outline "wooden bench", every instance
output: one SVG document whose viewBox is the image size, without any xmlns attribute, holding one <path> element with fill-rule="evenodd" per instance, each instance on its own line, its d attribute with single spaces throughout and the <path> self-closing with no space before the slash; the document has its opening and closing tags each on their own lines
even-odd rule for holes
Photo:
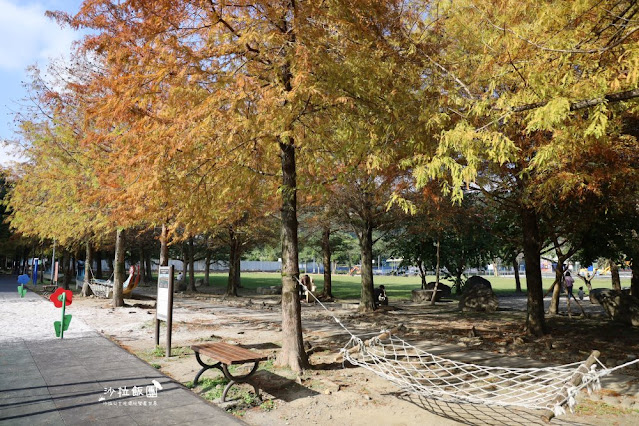
<svg viewBox="0 0 639 426">
<path fill-rule="evenodd" d="M 196 375 L 192 386 L 196 386 L 201 375 L 207 370 L 213 368 L 219 369 L 229 381 L 224 390 L 220 401 L 225 402 L 228 391 L 234 384 L 241 383 L 247 383 L 252 385 L 258 398 L 260 397 L 259 390 L 255 384 L 250 382 L 250 377 L 258 370 L 259 362 L 269 358 L 263 354 L 245 349 L 238 346 L 222 342 L 197 345 L 192 345 L 191 348 L 195 353 L 196 359 L 202 368 Z M 248 363 L 254 363 L 252 370 L 248 373 L 241 376 L 232 376 L 228 370 L 229 365 L 247 364 Z M 210 365 L 203 362 L 200 356 L 206 356 L 219 362 Z"/>
</svg>

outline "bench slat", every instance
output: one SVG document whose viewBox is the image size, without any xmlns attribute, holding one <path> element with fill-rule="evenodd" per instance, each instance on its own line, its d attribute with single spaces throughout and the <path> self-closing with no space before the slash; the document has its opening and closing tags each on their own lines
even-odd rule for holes
<svg viewBox="0 0 639 426">
<path fill-rule="evenodd" d="M 263 354 L 249 350 L 223 342 L 218 342 L 201 345 L 195 345 L 191 346 L 191 349 L 203 355 L 219 361 L 226 365 L 241 364 L 252 362 L 266 360 L 268 357 Z"/>
</svg>

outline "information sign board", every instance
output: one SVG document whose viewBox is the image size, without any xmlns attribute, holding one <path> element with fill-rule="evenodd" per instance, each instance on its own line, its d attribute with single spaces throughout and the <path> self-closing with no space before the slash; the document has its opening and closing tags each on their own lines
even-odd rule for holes
<svg viewBox="0 0 639 426">
<path fill-rule="evenodd" d="M 156 315 L 157 319 L 167 321 L 169 314 L 169 289 L 170 285 L 172 268 L 168 266 L 164 267 L 160 266 L 158 276 L 157 301 L 157 313 Z"/>
<path fill-rule="evenodd" d="M 158 347 L 160 338 L 160 321 L 166 321 L 167 328 L 166 357 L 171 357 L 172 321 L 173 295 L 173 278 L 174 270 L 173 266 L 160 266 L 158 273 L 158 283 L 156 303 L 155 338 L 155 343 Z"/>
</svg>

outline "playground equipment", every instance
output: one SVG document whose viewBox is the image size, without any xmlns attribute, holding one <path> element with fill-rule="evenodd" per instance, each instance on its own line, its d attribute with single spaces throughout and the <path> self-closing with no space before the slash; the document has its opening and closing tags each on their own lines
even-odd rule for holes
<svg viewBox="0 0 639 426">
<path fill-rule="evenodd" d="M 111 280 L 113 277 L 113 273 L 109 280 L 105 280 L 95 279 L 91 270 L 92 277 L 89 281 L 89 286 L 94 294 L 99 297 L 106 298 L 110 298 L 112 295 L 113 287 L 113 283 Z M 139 265 L 132 265 L 129 270 L 129 276 L 123 283 L 123 297 L 127 298 L 131 296 L 133 290 L 138 286 L 140 279 L 140 269 Z"/>
</svg>

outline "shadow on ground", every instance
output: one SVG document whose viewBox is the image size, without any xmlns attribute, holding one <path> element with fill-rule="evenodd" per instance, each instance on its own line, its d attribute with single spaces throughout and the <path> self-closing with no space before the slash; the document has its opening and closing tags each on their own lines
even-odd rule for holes
<svg viewBox="0 0 639 426">
<path fill-rule="evenodd" d="M 548 423 L 542 419 L 540 411 L 526 411 L 504 407 L 488 406 L 479 404 L 463 403 L 455 403 L 427 398 L 417 395 L 392 393 L 392 395 L 404 401 L 409 402 L 437 416 L 468 425 L 489 425 L 493 426 L 502 425 L 512 426 L 517 425 L 548 425 Z M 584 423 L 577 423 L 564 421 L 560 418 L 552 418 L 552 424 L 559 425 L 581 425 Z"/>
<path fill-rule="evenodd" d="M 260 389 L 278 399 L 286 402 L 290 402 L 299 399 L 319 395 L 319 393 L 311 389 L 299 384 L 293 380 L 281 376 L 268 371 L 262 370 L 255 374 L 253 381 Z"/>
<path fill-rule="evenodd" d="M 251 344 L 241 344 L 237 346 L 239 346 L 246 349 L 265 350 L 272 349 L 281 349 L 281 346 L 276 344 L 272 342 L 265 342 L 267 343 Z"/>
</svg>

